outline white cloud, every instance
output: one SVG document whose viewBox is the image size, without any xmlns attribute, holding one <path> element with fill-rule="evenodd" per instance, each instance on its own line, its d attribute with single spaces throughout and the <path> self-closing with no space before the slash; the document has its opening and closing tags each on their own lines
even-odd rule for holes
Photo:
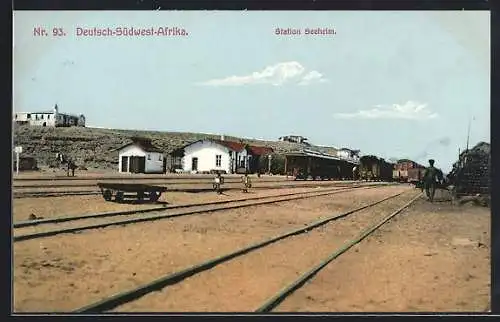
<svg viewBox="0 0 500 322">
<path fill-rule="evenodd" d="M 314 70 L 305 75 L 299 83 L 299 85 L 309 85 L 309 84 L 317 81 L 318 82 L 327 82 L 327 81 L 323 76 L 322 74 Z"/>
<path fill-rule="evenodd" d="M 387 106 L 378 105 L 374 108 L 369 110 L 360 110 L 354 113 L 337 113 L 333 115 L 337 118 L 348 119 L 399 119 L 416 120 L 433 119 L 438 117 L 438 114 L 431 111 L 426 104 L 412 101 L 409 101 L 404 104 L 394 104 Z"/>
<path fill-rule="evenodd" d="M 242 76 L 231 76 L 224 78 L 211 80 L 201 83 L 202 85 L 211 86 L 238 86 L 254 84 L 270 84 L 276 86 L 280 86 L 286 83 L 297 83 L 300 85 L 308 85 L 315 82 L 325 82 L 326 80 L 321 73 L 313 70 L 305 74 L 307 69 L 297 62 L 294 61 L 290 62 L 284 62 L 269 66 L 260 71 L 251 73 L 250 75 Z"/>
</svg>

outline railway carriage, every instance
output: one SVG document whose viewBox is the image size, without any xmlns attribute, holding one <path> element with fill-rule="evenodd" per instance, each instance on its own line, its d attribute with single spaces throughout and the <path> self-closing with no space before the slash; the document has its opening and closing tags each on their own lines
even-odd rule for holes
<svg viewBox="0 0 500 322">
<path fill-rule="evenodd" d="M 338 180 L 353 179 L 353 168 L 357 164 L 343 160 L 335 156 L 317 152 L 309 151 L 305 151 L 286 154 L 285 171 L 288 175 L 294 176 L 296 180 L 306 180 L 310 178 L 313 180 Z"/>
<path fill-rule="evenodd" d="M 393 179 L 400 182 L 414 182 L 420 180 L 419 178 L 422 174 L 420 173 L 424 170 L 418 170 L 421 169 L 425 169 L 425 167 L 421 165 L 414 161 L 407 159 L 401 159 L 397 161 L 394 167 L 393 175 Z"/>
<path fill-rule="evenodd" d="M 385 161 L 385 160 L 372 155 L 364 156 L 360 157 L 359 173 L 359 177 L 361 180 L 372 181 L 392 181 L 393 177 L 393 165 Z"/>
</svg>

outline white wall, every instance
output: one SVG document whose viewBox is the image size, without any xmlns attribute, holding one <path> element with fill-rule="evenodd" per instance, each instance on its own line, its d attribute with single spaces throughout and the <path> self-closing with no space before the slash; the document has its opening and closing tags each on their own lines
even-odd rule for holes
<svg viewBox="0 0 500 322">
<path fill-rule="evenodd" d="M 145 166 L 145 172 L 148 173 L 163 173 L 163 157 L 162 153 L 154 152 L 147 152 Z"/>
<path fill-rule="evenodd" d="M 55 126 L 56 122 L 55 114 L 51 113 L 33 113 L 21 112 L 19 113 L 15 113 L 14 117 L 14 121 L 28 121 L 30 125 L 39 126 L 43 126 L 44 122 L 46 126 Z M 28 115 L 30 115 L 30 118 L 28 118 Z"/>
<path fill-rule="evenodd" d="M 36 113 L 24 112 L 14 113 L 14 121 L 28 121 L 30 125 L 35 126 L 43 126 L 43 125 L 52 127 L 61 125 L 65 125 L 64 120 L 64 116 L 66 116 L 66 123 L 71 123 L 75 125 L 81 126 L 85 126 L 85 117 L 76 117 L 71 115 L 67 115 L 63 113 Z M 75 120 L 75 122 L 71 122 L 71 119 Z M 30 115 L 30 118 L 27 116 Z"/>
<path fill-rule="evenodd" d="M 184 149 L 183 168 L 184 171 L 192 171 L 192 159 L 196 157 L 198 158 L 198 171 L 223 170 L 230 174 L 231 170 L 230 158 L 229 154 L 230 150 L 224 146 L 218 144 L 210 141 L 200 141 L 188 146 Z M 216 155 L 221 155 L 221 167 L 216 166 Z M 246 150 L 238 152 L 239 155 L 246 156 Z M 235 157 L 235 153 L 233 151 L 233 158 Z"/>
<path fill-rule="evenodd" d="M 119 172 L 122 172 L 122 157 L 127 156 L 127 157 L 134 156 L 146 157 L 145 166 L 145 173 L 163 173 L 163 160 L 164 156 L 160 153 L 154 152 L 146 152 L 142 150 L 142 149 L 135 145 L 131 145 L 119 151 L 119 159 L 118 168 Z M 130 170 L 130 161 L 129 159 L 127 172 L 131 171 Z M 148 156 L 151 156 L 149 161 Z"/>
</svg>

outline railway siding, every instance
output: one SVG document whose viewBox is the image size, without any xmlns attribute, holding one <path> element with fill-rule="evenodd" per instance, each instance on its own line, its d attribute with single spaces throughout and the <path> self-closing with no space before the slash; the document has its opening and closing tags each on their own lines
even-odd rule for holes
<svg viewBox="0 0 500 322">
<path fill-rule="evenodd" d="M 46 239 L 29 241 L 14 244 L 15 311 L 66 311 L 75 309 L 88 303 L 152 280 L 164 274 L 178 270 L 213 257 L 222 255 L 263 239 L 268 238 L 334 213 L 344 211 L 399 191 L 405 191 L 409 188 L 396 186 L 343 193 L 341 198 L 321 197 L 314 200 L 303 200 L 221 212 L 216 215 L 210 214 L 169 219 L 153 223 L 145 223 L 129 226 L 125 229 L 120 227 L 91 231 L 85 234 L 72 234 L 55 236 Z M 310 205 L 311 212 L 295 212 L 293 207 L 306 203 Z"/>
<path fill-rule="evenodd" d="M 333 189 L 323 189 L 318 191 L 302 192 L 285 195 L 263 196 L 250 199 L 207 203 L 203 204 L 196 204 L 189 206 L 183 206 L 160 209 L 149 213 L 141 212 L 128 213 L 125 219 L 119 216 L 102 216 L 95 218 L 87 218 L 76 221 L 72 221 L 68 220 L 60 222 L 44 224 L 42 228 L 40 225 L 21 227 L 14 230 L 14 241 L 20 241 L 44 237 L 52 236 L 66 231 L 71 232 L 82 232 L 91 229 L 95 229 L 104 228 L 116 225 L 125 226 L 125 225 L 189 215 L 196 215 L 203 213 L 246 207 L 258 206 L 263 204 L 308 198 L 327 195 L 349 191 L 354 188 L 349 188 L 343 189 L 335 188 Z M 374 188 L 372 187 L 360 187 L 359 189 Z M 190 208 L 187 210 L 180 210 L 183 208 Z"/>
<path fill-rule="evenodd" d="M 341 219 L 327 223 L 304 234 L 296 235 L 227 262 L 188 278 L 180 283 L 172 285 L 157 292 L 150 293 L 134 301 L 127 303 L 112 310 L 114 312 L 150 311 L 161 312 L 181 311 L 228 312 L 251 311 L 275 292 L 292 281 L 344 243 L 354 237 L 361 230 L 374 221 L 378 220 L 415 197 L 415 192 L 411 192 L 350 215 Z"/>
</svg>

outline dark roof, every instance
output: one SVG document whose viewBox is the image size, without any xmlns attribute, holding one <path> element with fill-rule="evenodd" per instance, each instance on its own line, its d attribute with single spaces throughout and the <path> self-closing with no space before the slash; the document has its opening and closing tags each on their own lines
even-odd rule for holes
<svg viewBox="0 0 500 322">
<path fill-rule="evenodd" d="M 211 141 L 215 143 L 219 144 L 228 148 L 234 151 L 240 151 L 244 149 L 245 148 L 245 144 L 238 142 L 222 140 L 210 139 L 207 141 Z"/>
<path fill-rule="evenodd" d="M 142 149 L 143 151 L 148 152 L 152 152 L 163 153 L 163 151 L 159 148 L 153 145 L 151 141 L 147 140 L 134 140 L 134 142 L 129 143 L 122 146 L 112 151 L 121 150 L 131 145 L 135 145 Z"/>
<path fill-rule="evenodd" d="M 268 147 L 258 146 L 250 146 L 250 153 L 254 155 L 263 155 L 270 154 L 274 152 L 272 148 Z"/>
</svg>

